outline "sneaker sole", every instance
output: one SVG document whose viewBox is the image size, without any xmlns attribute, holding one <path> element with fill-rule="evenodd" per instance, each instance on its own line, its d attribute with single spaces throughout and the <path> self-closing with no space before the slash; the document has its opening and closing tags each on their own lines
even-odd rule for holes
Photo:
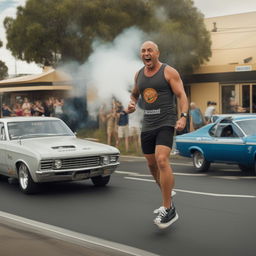
<svg viewBox="0 0 256 256">
<path fill-rule="evenodd" d="M 157 224 L 158 228 L 163 229 L 167 228 L 168 227 L 174 223 L 174 222 L 178 220 L 178 218 L 179 218 L 177 213 L 176 212 L 176 216 L 170 221 L 166 223 L 156 223 L 154 222 L 156 226 Z"/>
</svg>

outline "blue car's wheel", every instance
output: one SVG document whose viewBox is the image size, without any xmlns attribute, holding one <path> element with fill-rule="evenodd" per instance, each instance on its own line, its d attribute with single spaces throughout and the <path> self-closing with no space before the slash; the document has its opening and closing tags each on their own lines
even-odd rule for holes
<svg viewBox="0 0 256 256">
<path fill-rule="evenodd" d="M 196 169 L 200 171 L 206 171 L 208 170 L 210 166 L 210 162 L 206 161 L 204 155 L 199 151 L 195 151 L 193 154 L 193 164 Z"/>
</svg>

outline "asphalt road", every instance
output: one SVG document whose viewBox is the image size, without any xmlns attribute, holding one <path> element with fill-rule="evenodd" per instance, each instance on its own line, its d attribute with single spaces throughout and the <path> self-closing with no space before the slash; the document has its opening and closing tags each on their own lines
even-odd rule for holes
<svg viewBox="0 0 256 256">
<path fill-rule="evenodd" d="M 112 177 L 110 184 L 104 188 L 95 188 L 90 181 L 50 184 L 42 187 L 40 193 L 32 196 L 28 196 L 21 193 L 17 185 L 11 185 L 4 181 L 0 181 L 0 210 L 9 213 L 73 231 L 145 250 L 160 255 L 204 255 L 246 256 L 255 255 L 256 226 L 255 222 L 256 208 L 256 177 L 246 175 L 240 172 L 236 166 L 230 165 L 213 165 L 210 171 L 206 173 L 199 173 L 194 170 L 190 159 L 173 159 L 172 164 L 175 173 L 176 183 L 175 189 L 177 193 L 174 200 L 180 219 L 168 229 L 160 230 L 153 224 L 153 209 L 160 206 L 161 198 L 159 190 L 149 174 L 144 159 L 138 158 L 122 158 L 121 165 Z"/>
</svg>

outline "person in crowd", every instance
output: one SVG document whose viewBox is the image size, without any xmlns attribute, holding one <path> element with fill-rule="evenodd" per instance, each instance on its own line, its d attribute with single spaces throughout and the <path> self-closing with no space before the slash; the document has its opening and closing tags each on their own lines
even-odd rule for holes
<svg viewBox="0 0 256 256">
<path fill-rule="evenodd" d="M 191 102 L 190 105 L 190 131 L 193 131 L 198 129 L 202 127 L 205 123 L 204 117 L 201 111 L 196 105 L 194 102 Z"/>
<path fill-rule="evenodd" d="M 216 113 L 216 107 L 215 109 L 216 103 L 212 101 L 208 101 L 207 103 L 207 107 L 205 111 L 204 118 L 205 116 L 205 121 L 206 123 L 210 123 L 211 121 L 212 116 Z"/>
<path fill-rule="evenodd" d="M 104 104 L 102 104 L 99 109 L 99 113 L 98 117 L 99 119 L 99 128 L 100 130 L 104 130 L 105 132 L 106 128 L 106 105 Z"/>
<path fill-rule="evenodd" d="M 53 116 L 54 112 L 53 101 L 52 102 L 51 98 L 49 98 L 45 101 L 44 102 L 43 106 L 45 111 L 44 110 L 44 115 L 47 116 Z"/>
<path fill-rule="evenodd" d="M 40 116 L 44 115 L 44 113 L 45 111 L 43 106 L 42 105 L 41 101 L 37 100 L 33 106 L 33 115 L 36 116 Z"/>
<path fill-rule="evenodd" d="M 166 228 L 175 222 L 179 218 L 171 196 L 174 185 L 174 175 L 169 161 L 175 129 L 179 131 L 184 129 L 186 125 L 188 114 L 188 103 L 187 98 L 182 81 L 179 74 L 175 69 L 168 65 L 160 62 L 159 58 L 160 52 L 157 44 L 151 41 L 146 41 L 141 46 L 140 51 L 140 55 L 144 65 L 135 75 L 135 83 L 131 95 L 131 100 L 128 106 L 128 113 L 133 113 L 136 109 L 136 104 L 140 96 L 141 96 L 144 113 L 142 127 L 141 139 L 142 149 L 152 175 L 159 186 L 162 196 L 162 206 L 154 211 L 157 215 L 153 222 L 160 228 Z M 177 112 L 175 96 L 178 98 L 178 104 L 181 114 L 177 121 Z"/>
<path fill-rule="evenodd" d="M 129 149 L 129 129 L 128 122 L 129 124 L 128 114 L 128 110 L 123 107 L 121 103 L 117 103 L 117 115 L 118 135 L 118 140 L 116 146 L 118 147 L 120 143 L 124 140 L 125 144 L 125 149 L 127 153 Z"/>
<path fill-rule="evenodd" d="M 107 134 L 107 142 L 110 146 L 113 139 L 115 140 L 115 145 L 116 145 L 118 140 L 117 129 L 117 116 L 116 109 L 114 104 L 112 104 L 112 108 L 108 114 L 106 116 Z"/>
<path fill-rule="evenodd" d="M 31 111 L 32 107 L 32 105 L 29 101 L 27 97 L 25 97 L 22 105 L 23 115 L 26 116 L 30 116 L 32 115 Z"/>
<path fill-rule="evenodd" d="M 3 103 L 2 106 L 2 116 L 4 117 L 8 117 L 13 116 L 14 113 L 10 107 L 5 103 Z"/>
<path fill-rule="evenodd" d="M 18 102 L 14 104 L 13 110 L 16 116 L 23 116 L 23 110 L 20 103 L 19 104 Z"/>
<path fill-rule="evenodd" d="M 60 118 L 62 117 L 63 113 L 63 109 L 64 101 L 60 99 L 58 99 L 56 98 L 53 107 L 54 105 L 54 116 Z"/>
</svg>

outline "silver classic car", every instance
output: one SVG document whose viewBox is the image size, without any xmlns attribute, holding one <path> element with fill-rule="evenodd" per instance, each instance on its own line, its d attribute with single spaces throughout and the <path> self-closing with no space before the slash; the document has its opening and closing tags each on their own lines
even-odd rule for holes
<svg viewBox="0 0 256 256">
<path fill-rule="evenodd" d="M 21 191 L 28 194 L 36 192 L 38 183 L 58 181 L 73 181 L 87 179 L 91 178 L 94 185 L 99 186 L 104 186 L 110 181 L 110 176 L 115 170 L 119 164 L 119 150 L 111 146 L 78 138 L 75 135 L 63 121 L 57 118 L 51 117 L 10 117 L 0 119 L 0 174 L 18 180 Z"/>
</svg>

